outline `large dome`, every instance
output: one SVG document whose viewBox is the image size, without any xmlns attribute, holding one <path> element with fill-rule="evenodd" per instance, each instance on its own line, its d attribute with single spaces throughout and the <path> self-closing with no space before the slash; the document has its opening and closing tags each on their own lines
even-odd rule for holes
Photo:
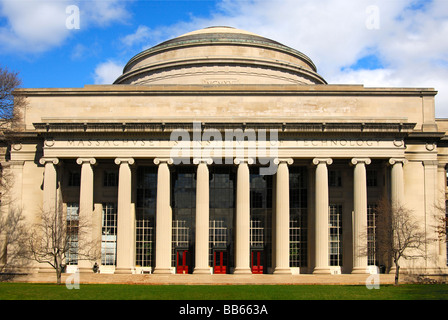
<svg viewBox="0 0 448 320">
<path fill-rule="evenodd" d="M 155 84 L 164 85 L 170 84 L 179 85 L 201 84 L 206 85 L 252 84 L 326 84 L 325 80 L 318 74 L 315 66 L 309 57 L 298 51 L 277 42 L 246 31 L 229 27 L 211 27 L 191 32 L 159 44 L 136 55 L 127 63 L 121 76 L 116 80 L 114 84 L 151 85 Z"/>
</svg>

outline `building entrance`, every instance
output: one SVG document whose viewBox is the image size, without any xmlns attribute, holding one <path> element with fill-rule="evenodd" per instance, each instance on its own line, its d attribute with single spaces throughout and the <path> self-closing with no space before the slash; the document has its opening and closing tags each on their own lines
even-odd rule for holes
<svg viewBox="0 0 448 320">
<path fill-rule="evenodd" d="M 214 268 L 213 273 L 216 274 L 226 274 L 227 272 L 227 251 L 223 250 L 217 250 L 215 251 L 214 252 Z"/>
<path fill-rule="evenodd" d="M 176 259 L 176 273 L 181 274 L 188 274 L 189 272 L 190 257 L 190 253 L 188 250 L 180 249 L 182 250 L 177 250 Z"/>
<path fill-rule="evenodd" d="M 262 250 L 252 250 L 251 253 L 251 269 L 253 274 L 263 274 L 264 268 L 264 251 Z"/>
</svg>

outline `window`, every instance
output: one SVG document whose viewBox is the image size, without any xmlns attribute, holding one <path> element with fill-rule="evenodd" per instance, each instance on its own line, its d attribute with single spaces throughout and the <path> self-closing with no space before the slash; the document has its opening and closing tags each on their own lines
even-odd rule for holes
<svg viewBox="0 0 448 320">
<path fill-rule="evenodd" d="M 308 244 L 307 239 L 307 171 L 306 167 L 301 167 L 291 166 L 289 175 L 290 193 L 290 227 L 289 231 L 290 235 L 290 267 L 303 267 L 307 266 L 307 248 Z"/>
<path fill-rule="evenodd" d="M 66 253 L 66 265 L 78 265 L 78 233 L 79 211 L 79 203 L 67 203 L 67 215 L 66 219 L 67 225 L 67 245 L 68 249 Z"/>
<path fill-rule="evenodd" d="M 80 186 L 80 172 L 78 171 L 69 171 L 69 175 L 68 186 Z"/>
<path fill-rule="evenodd" d="M 329 260 L 330 266 L 342 266 L 342 205 L 330 204 L 329 219 Z"/>
<path fill-rule="evenodd" d="M 172 181 L 171 195 L 172 207 L 172 266 L 176 266 L 177 256 L 177 249 L 189 249 L 194 247 L 195 236 L 194 236 L 196 207 L 196 167 L 192 166 L 181 166 L 173 169 L 171 177 Z"/>
<path fill-rule="evenodd" d="M 210 187 L 209 191 L 210 197 L 210 223 L 209 246 L 209 265 L 214 266 L 214 254 L 215 250 L 220 250 L 221 254 L 216 254 L 217 259 L 221 258 L 225 259 L 229 258 L 229 266 L 233 261 L 233 253 L 233 219 L 235 212 L 235 187 L 236 177 L 234 166 L 221 165 L 217 166 L 210 166 Z"/>
<path fill-rule="evenodd" d="M 157 167 L 153 166 L 146 167 L 139 167 L 137 173 L 137 190 L 136 213 L 136 265 L 143 267 L 154 267 L 154 253 L 155 251 L 153 247 L 154 241 L 154 233 L 156 204 L 157 186 Z"/>
<path fill-rule="evenodd" d="M 102 236 L 101 249 L 102 265 L 116 265 L 116 253 L 117 225 L 117 211 L 115 203 L 103 203 L 102 222 Z"/>
<path fill-rule="evenodd" d="M 375 246 L 376 240 L 376 226 L 377 220 L 376 211 L 377 205 L 373 205 L 369 204 L 367 207 L 367 240 L 368 252 L 367 250 L 368 265 L 376 265 L 376 257 L 375 250 L 376 244 Z"/>
<path fill-rule="evenodd" d="M 328 172 L 328 176 L 329 186 L 332 187 L 341 187 L 342 185 L 342 174 L 340 170 L 329 170 Z"/>
<path fill-rule="evenodd" d="M 367 170 L 366 174 L 367 184 L 368 187 L 376 187 L 378 186 L 377 175 L 377 171 L 375 170 Z"/>
<path fill-rule="evenodd" d="M 114 171 L 104 171 L 103 178 L 103 186 L 106 187 L 114 187 L 118 186 L 118 173 Z"/>
<path fill-rule="evenodd" d="M 273 179 L 273 175 L 261 175 L 259 170 L 263 167 L 252 166 L 249 168 L 250 172 L 250 249 L 264 250 L 264 256 L 266 259 L 266 265 L 270 265 L 272 257 L 271 252 L 272 240 L 272 217 Z"/>
</svg>

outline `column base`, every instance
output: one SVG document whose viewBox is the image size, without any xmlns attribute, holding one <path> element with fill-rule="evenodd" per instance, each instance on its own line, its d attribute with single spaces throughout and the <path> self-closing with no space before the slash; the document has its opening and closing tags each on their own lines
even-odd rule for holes
<svg viewBox="0 0 448 320">
<path fill-rule="evenodd" d="M 232 273 L 235 274 L 244 274 L 242 275 L 247 274 L 245 275 L 249 274 L 252 274 L 252 272 L 250 268 L 235 268 L 234 272 Z"/>
<path fill-rule="evenodd" d="M 133 272 L 133 268 L 121 267 L 119 268 L 117 267 L 114 272 L 114 274 L 132 274 Z"/>
<path fill-rule="evenodd" d="M 331 271 L 329 267 L 316 267 L 315 269 L 314 267 L 313 274 L 331 274 Z"/>
<path fill-rule="evenodd" d="M 291 275 L 292 273 L 290 268 L 275 268 L 274 272 L 272 273 L 275 274 Z"/>
<path fill-rule="evenodd" d="M 210 269 L 211 268 L 194 268 L 193 273 L 194 274 L 206 274 L 210 275 L 211 274 Z"/>
<path fill-rule="evenodd" d="M 367 266 L 365 267 L 354 267 L 352 270 L 351 274 L 370 274 L 369 270 L 368 270 Z"/>
<path fill-rule="evenodd" d="M 155 274 L 172 274 L 171 269 L 169 268 L 155 268 L 154 272 L 152 273 Z"/>
</svg>

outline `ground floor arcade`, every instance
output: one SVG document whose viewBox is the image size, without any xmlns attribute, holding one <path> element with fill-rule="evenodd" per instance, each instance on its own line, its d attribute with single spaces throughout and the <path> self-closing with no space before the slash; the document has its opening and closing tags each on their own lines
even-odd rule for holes
<svg viewBox="0 0 448 320">
<path fill-rule="evenodd" d="M 72 158 L 43 157 L 40 162 L 44 167 L 43 202 L 44 210 L 50 210 L 61 202 L 69 220 L 89 220 L 93 229 L 87 236 L 101 247 L 101 255 L 97 262 L 101 273 L 214 273 L 251 274 L 264 273 L 284 274 L 299 273 L 369 273 L 376 266 L 386 263 L 375 256 L 375 229 L 374 208 L 380 197 L 387 196 L 393 201 L 401 201 L 404 195 L 403 158 L 276 158 L 277 169 L 275 174 L 263 174 L 262 167 L 250 158 L 235 158 L 233 164 L 218 164 L 211 159 L 192 159 L 190 164 L 174 164 L 171 158 L 138 159 L 134 158 Z M 78 251 L 85 240 L 75 235 L 66 262 L 69 270 L 78 269 L 82 272 L 91 272 L 93 262 L 78 259 Z"/>
</svg>

